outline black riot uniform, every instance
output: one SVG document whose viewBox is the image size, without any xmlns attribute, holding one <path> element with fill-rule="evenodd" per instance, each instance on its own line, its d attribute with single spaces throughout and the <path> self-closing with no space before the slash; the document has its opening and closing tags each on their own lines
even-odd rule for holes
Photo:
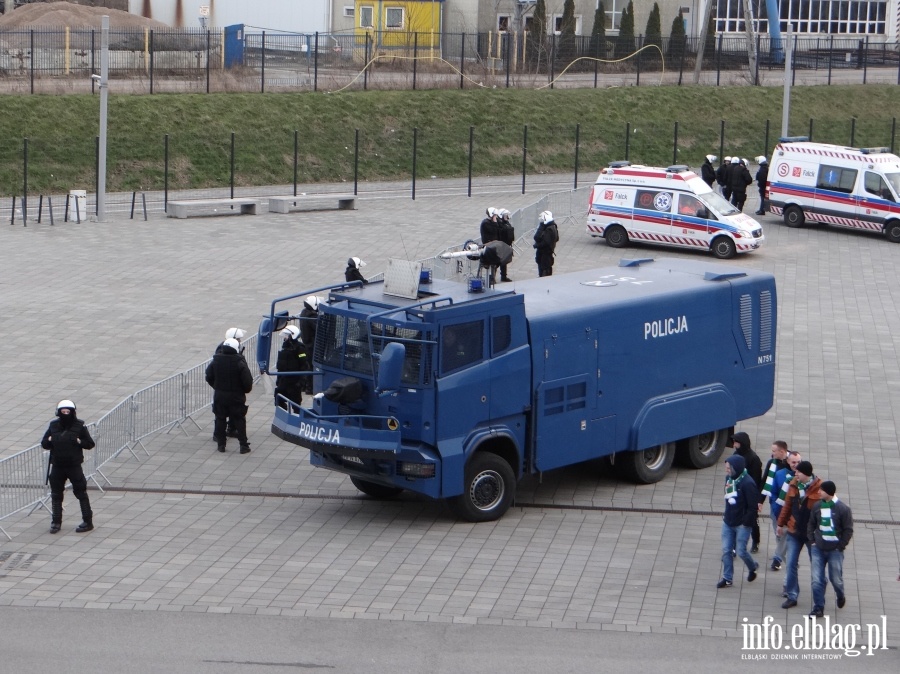
<svg viewBox="0 0 900 674">
<path fill-rule="evenodd" d="M 252 390 L 252 375 L 244 358 L 233 347 L 229 346 L 227 339 L 220 352 L 215 354 L 205 372 L 206 381 L 214 389 L 213 410 L 215 416 L 214 435 L 220 451 L 224 452 L 226 444 L 226 421 L 229 417 L 234 425 L 235 432 L 239 441 L 241 453 L 248 453 L 250 449 L 246 432 L 246 394 Z"/>
<path fill-rule="evenodd" d="M 63 499 L 66 479 L 71 483 L 74 496 L 79 500 L 83 521 L 75 530 L 80 533 L 93 530 L 92 511 L 87 493 L 87 485 L 82 466 L 84 458 L 83 450 L 94 448 L 95 444 L 83 421 L 77 418 L 74 404 L 69 401 L 62 401 L 57 408 L 57 418 L 51 421 L 41 441 L 41 446 L 50 452 L 50 463 L 49 482 L 51 493 L 51 524 L 50 533 L 56 533 L 61 529 Z"/>
</svg>

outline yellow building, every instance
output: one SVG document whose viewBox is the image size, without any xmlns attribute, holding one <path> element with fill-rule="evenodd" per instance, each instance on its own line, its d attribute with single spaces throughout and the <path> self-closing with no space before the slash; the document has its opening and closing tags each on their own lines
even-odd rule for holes
<svg viewBox="0 0 900 674">
<path fill-rule="evenodd" d="M 442 21 L 443 0 L 355 0 L 354 12 L 356 20 L 354 30 L 358 47 L 364 45 L 367 35 L 370 47 L 382 52 L 409 51 L 416 50 L 419 55 L 435 55 L 439 52 Z"/>
</svg>

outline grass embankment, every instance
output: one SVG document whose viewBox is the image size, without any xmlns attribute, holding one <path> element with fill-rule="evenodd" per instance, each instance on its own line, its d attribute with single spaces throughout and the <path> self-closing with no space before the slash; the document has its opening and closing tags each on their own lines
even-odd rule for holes
<svg viewBox="0 0 900 674">
<path fill-rule="evenodd" d="M 751 158 L 772 147 L 780 133 L 783 90 L 777 88 L 729 87 L 647 87 L 635 88 L 562 90 L 416 91 L 380 91 L 339 94 L 238 94 L 127 96 L 111 93 L 109 103 L 107 190 L 162 189 L 165 134 L 169 135 L 169 185 L 171 189 L 222 186 L 230 182 L 231 132 L 235 133 L 235 184 L 242 185 L 286 184 L 293 180 L 294 130 L 298 131 L 299 182 L 336 182 L 353 180 L 355 129 L 359 130 L 359 181 L 410 178 L 412 166 L 413 128 L 417 128 L 417 176 L 464 177 L 468 171 L 470 127 L 474 127 L 473 174 L 478 175 L 516 174 L 522 170 L 524 128 L 527 124 L 528 174 L 573 171 L 576 125 L 580 125 L 579 167 L 589 172 L 625 155 L 625 127 L 630 122 L 629 157 L 634 162 L 667 165 L 673 160 L 674 126 L 678 121 L 678 161 L 697 167 L 706 153 L 720 154 L 720 121 L 725 119 L 725 152 Z M 99 96 L 0 96 L 0 195 L 21 194 L 23 183 L 23 138 L 28 138 L 28 193 L 57 193 L 73 188 L 93 189 L 95 177 L 95 137 L 98 132 Z M 812 117 L 814 140 L 850 144 L 854 117 L 857 146 L 891 145 L 892 118 L 900 107 L 900 86 L 865 86 L 795 87 L 792 93 L 791 134 L 806 134 Z M 766 120 L 770 120 L 769 143 L 766 149 Z"/>
</svg>

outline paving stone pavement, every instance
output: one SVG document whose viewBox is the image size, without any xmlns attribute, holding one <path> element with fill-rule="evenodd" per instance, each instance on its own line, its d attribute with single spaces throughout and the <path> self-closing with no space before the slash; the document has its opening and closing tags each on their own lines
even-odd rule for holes
<svg viewBox="0 0 900 674">
<path fill-rule="evenodd" d="M 800 608 L 780 610 L 783 572 L 764 571 L 753 585 L 738 577 L 733 588 L 719 592 L 722 465 L 702 471 L 676 469 L 657 485 L 639 486 L 617 481 L 599 461 L 523 480 L 516 505 L 501 521 L 476 525 L 455 521 L 444 505 L 405 495 L 393 503 L 364 499 L 342 475 L 310 468 L 305 451 L 271 436 L 271 386 L 261 380 L 253 391 L 248 425 L 252 454 L 216 453 L 208 413 L 146 441 L 147 454 L 123 455 L 103 469 L 112 484 L 103 495 L 92 491 L 97 530 L 76 536 L 77 507 L 70 495 L 62 534 L 50 536 L 45 514 L 21 515 L 1 522 L 14 540 L 0 542 L 0 605 L 267 614 L 556 627 L 737 636 L 745 619 L 755 624 L 770 614 L 782 626 L 801 624 L 809 603 L 809 565 L 802 561 Z M 341 279 L 348 255 L 367 260 L 367 274 L 380 273 L 390 257 L 421 258 L 474 236 L 486 205 L 515 209 L 532 203 L 548 191 L 571 187 L 571 177 L 546 177 L 524 195 L 516 179 L 493 179 L 468 198 L 461 181 L 434 181 L 412 201 L 401 185 L 366 186 L 354 211 L 279 214 L 130 221 L 116 213 L 108 222 L 0 228 L 5 263 L 0 271 L 0 308 L 4 316 L 5 375 L 0 386 L 0 456 L 36 443 L 60 397 L 74 398 L 83 417 L 93 421 L 130 393 L 205 360 L 228 326 L 237 325 L 253 331 L 272 298 Z M 772 271 L 778 279 L 779 310 L 776 402 L 769 414 L 742 424 L 764 458 L 771 439 L 783 438 L 812 461 L 817 473 L 834 480 L 859 521 L 844 565 L 849 605 L 838 613 L 829 594 L 828 616 L 843 623 L 865 624 L 899 617 L 900 459 L 896 421 L 900 412 L 900 362 L 897 266 L 900 249 L 880 237 L 830 229 L 790 229 L 766 215 L 766 246 L 733 264 Z M 675 256 L 697 259 L 704 256 L 651 246 L 617 251 L 586 235 L 580 217 L 563 220 L 557 272 L 614 264 L 622 257 Z M 537 275 L 530 251 L 522 251 L 509 270 L 514 279 Z M 775 544 L 764 516 L 761 563 Z"/>
</svg>

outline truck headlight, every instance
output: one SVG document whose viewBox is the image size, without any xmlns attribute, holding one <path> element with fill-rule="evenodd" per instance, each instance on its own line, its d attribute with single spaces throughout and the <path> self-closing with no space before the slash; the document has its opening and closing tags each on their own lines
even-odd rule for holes
<svg viewBox="0 0 900 674">
<path fill-rule="evenodd" d="M 435 477 L 436 472 L 434 464 L 403 462 L 398 462 L 397 469 L 397 474 L 409 477 L 426 478 L 431 478 Z"/>
</svg>

